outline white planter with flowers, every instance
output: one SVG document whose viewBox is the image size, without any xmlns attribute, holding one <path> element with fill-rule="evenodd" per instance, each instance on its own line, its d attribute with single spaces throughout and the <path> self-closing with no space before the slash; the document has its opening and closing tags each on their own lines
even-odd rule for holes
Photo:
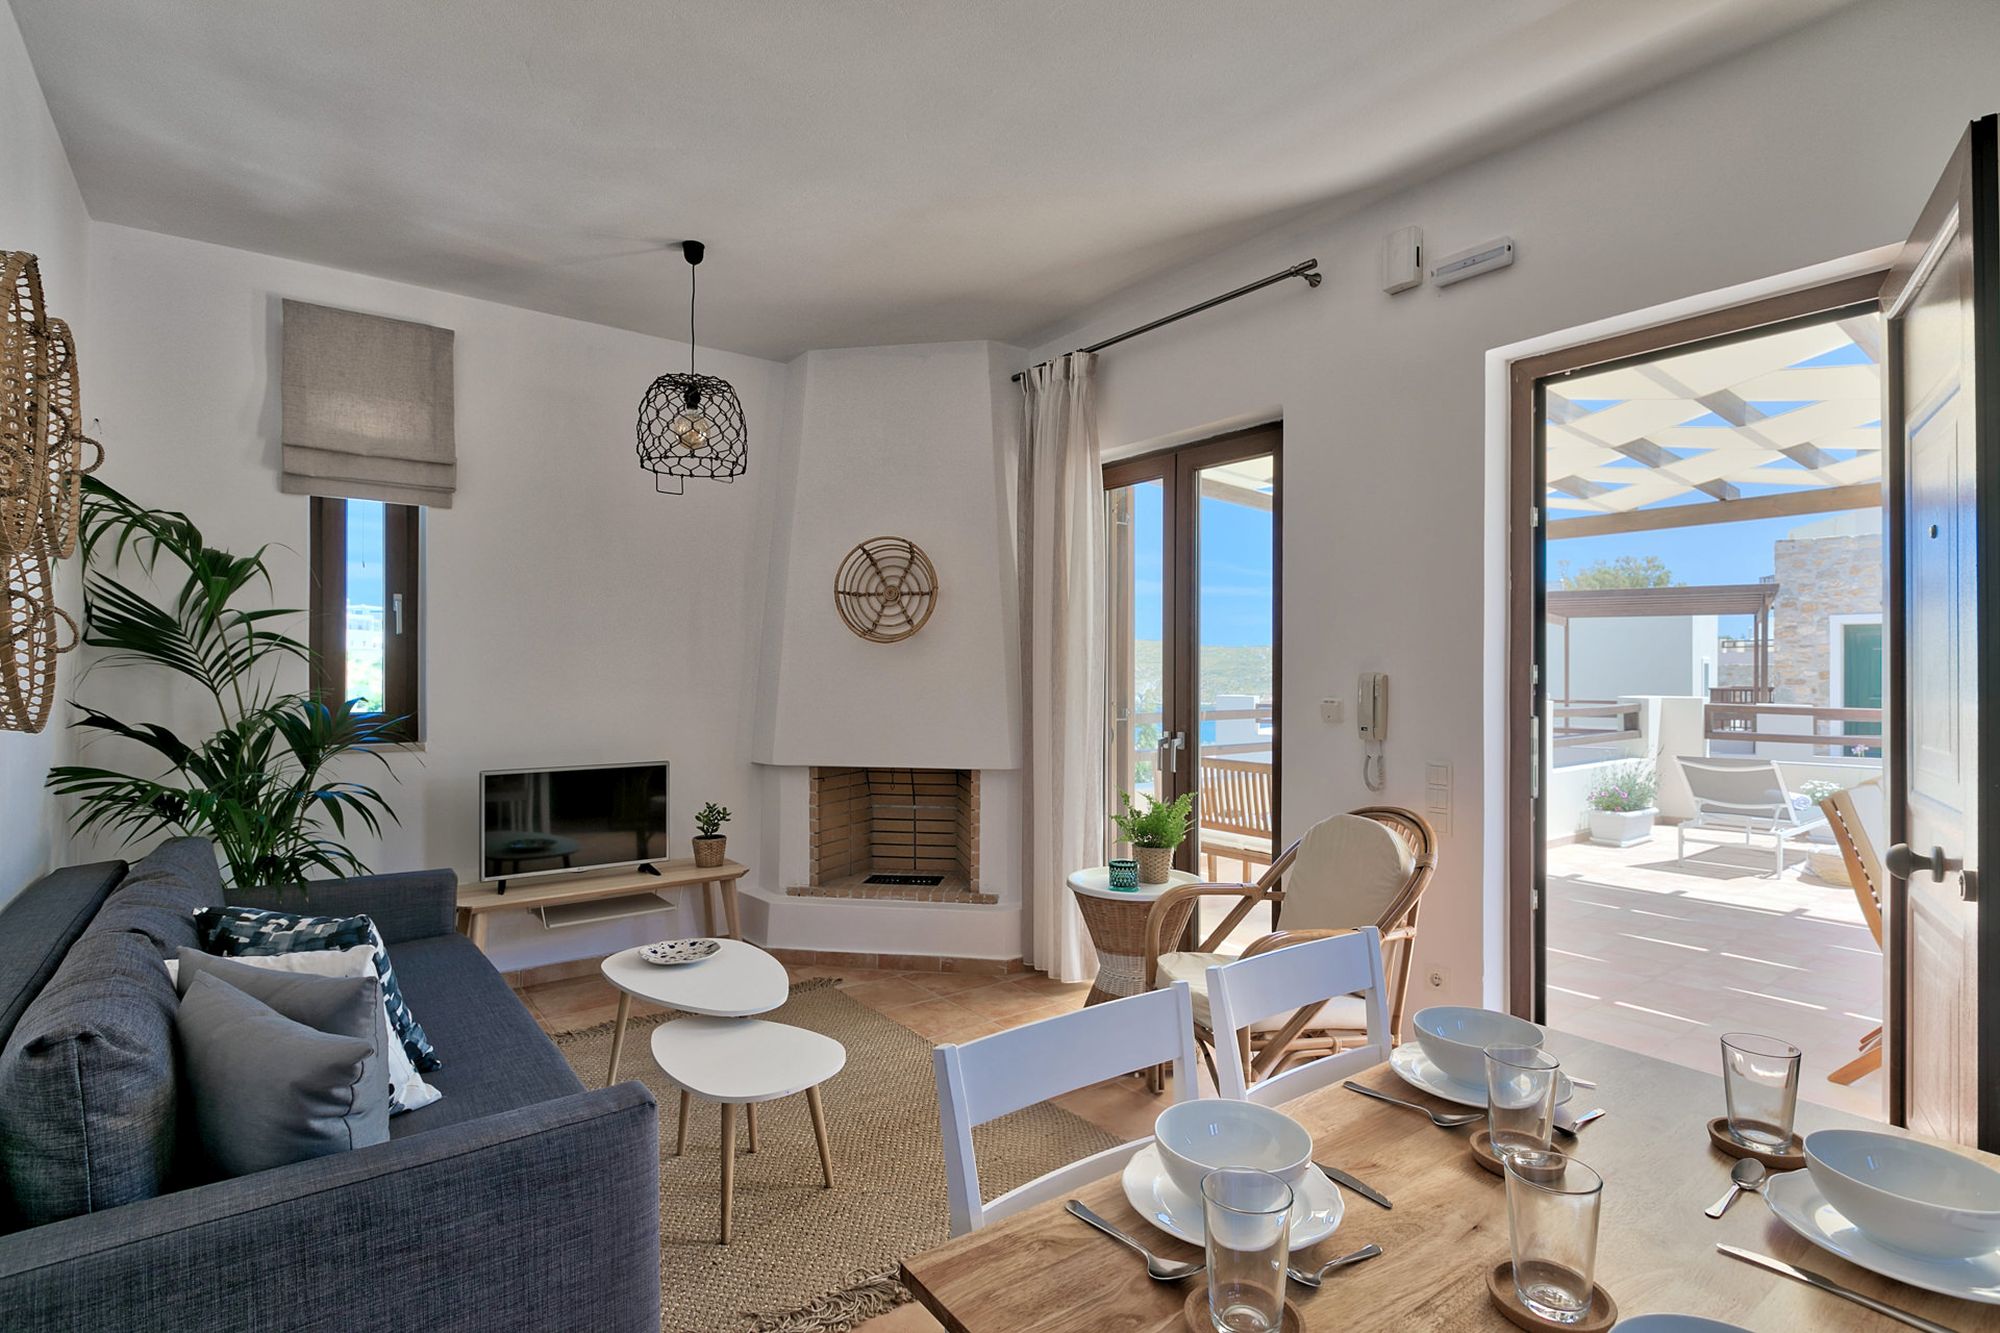
<svg viewBox="0 0 2000 1333">
<path fill-rule="evenodd" d="M 1608 769 L 1595 779 L 1589 791 L 1587 824 L 1591 841 L 1600 845 L 1631 847 L 1647 841 L 1651 836 L 1657 811 L 1654 802 L 1658 790 L 1653 764 L 1646 761 L 1638 761 Z"/>
<path fill-rule="evenodd" d="M 1591 840 L 1594 844 L 1622 847 L 1631 847 L 1645 842 L 1650 839 L 1657 811 L 1654 807 L 1633 811 L 1618 811 L 1593 809 L 1588 812 L 1588 828 Z"/>
</svg>

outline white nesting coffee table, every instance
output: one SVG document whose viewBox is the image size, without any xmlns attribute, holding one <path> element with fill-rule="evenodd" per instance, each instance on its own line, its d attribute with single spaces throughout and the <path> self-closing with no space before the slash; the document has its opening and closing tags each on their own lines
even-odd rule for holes
<svg viewBox="0 0 2000 1333">
<path fill-rule="evenodd" d="M 642 961 L 637 948 L 625 949 L 602 960 L 602 975 L 620 994 L 606 1086 L 616 1083 L 633 997 L 691 1014 L 722 1018 L 746 1017 L 767 1012 L 782 1005 L 789 996 L 789 978 L 782 964 L 761 949 L 736 939 L 719 939 L 719 951 L 708 959 L 666 967 Z"/>
<path fill-rule="evenodd" d="M 759 948 L 735 939 L 721 939 L 716 954 L 693 963 L 665 966 L 646 963 L 633 947 L 602 960 L 601 972 L 620 994 L 606 1086 L 616 1083 L 634 996 L 691 1015 L 663 1024 L 652 1033 L 651 1053 L 664 1074 L 679 1090 L 676 1155 L 685 1151 L 691 1096 L 718 1103 L 721 1108 L 721 1243 L 729 1243 L 732 1229 L 736 1106 L 745 1107 L 748 1152 L 758 1151 L 757 1104 L 804 1092 L 806 1096 L 827 1189 L 834 1184 L 830 1146 L 819 1086 L 844 1068 L 845 1050 L 836 1040 L 804 1029 L 751 1017 L 780 1007 L 790 995 L 790 981 L 783 965 Z"/>
<path fill-rule="evenodd" d="M 736 1019 L 689 1017 L 663 1024 L 652 1033 L 651 1052 L 665 1075 L 681 1089 L 675 1154 L 685 1151 L 690 1094 L 721 1105 L 720 1184 L 720 1243 L 730 1243 L 733 1218 L 733 1163 L 735 1152 L 735 1106 L 746 1107 L 750 1152 L 757 1151 L 756 1104 L 804 1092 L 806 1096 L 826 1188 L 833 1187 L 833 1171 L 827 1127 L 819 1086 L 844 1068 L 845 1048 L 829 1037 L 797 1027 L 751 1018 Z"/>
</svg>

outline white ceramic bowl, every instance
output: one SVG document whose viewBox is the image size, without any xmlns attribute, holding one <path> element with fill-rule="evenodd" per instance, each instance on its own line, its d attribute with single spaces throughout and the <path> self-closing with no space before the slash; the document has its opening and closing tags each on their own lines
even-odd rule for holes
<svg viewBox="0 0 2000 1333">
<path fill-rule="evenodd" d="M 1312 1158 L 1312 1137 L 1300 1124 L 1279 1112 L 1253 1103 L 1207 1098 L 1183 1102 L 1167 1108 L 1156 1118 L 1155 1137 L 1168 1176 L 1191 1199 L 1200 1200 L 1202 1178 L 1210 1171 L 1225 1167 L 1253 1168 L 1275 1174 L 1296 1190 Z"/>
<path fill-rule="evenodd" d="M 1483 1090 L 1486 1086 L 1484 1050 L 1493 1045 L 1541 1047 L 1545 1034 L 1535 1023 L 1500 1012 L 1461 1006 L 1435 1006 L 1419 1010 L 1413 1020 L 1423 1053 L 1453 1081 Z"/>
<path fill-rule="evenodd" d="M 1944 1259 L 1967 1258 L 2000 1250 L 2000 1172 L 1959 1154 L 1916 1139 L 1880 1132 L 1853 1130 L 1821 1130 L 1805 1136 L 1804 1147 L 1810 1177 L 1827 1202 L 1865 1234 L 1885 1246 L 1922 1257 Z"/>
</svg>

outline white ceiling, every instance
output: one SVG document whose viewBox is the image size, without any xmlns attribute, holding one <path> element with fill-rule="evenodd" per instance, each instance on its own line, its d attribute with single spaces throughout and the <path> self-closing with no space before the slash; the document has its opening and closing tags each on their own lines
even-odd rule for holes
<svg viewBox="0 0 2000 1333">
<path fill-rule="evenodd" d="M 981 338 L 1021 341 L 1127 285 L 1317 204 L 1383 191 L 1600 108 L 1842 6 L 1840 0 L 1090 0 L 207 0 L 11 0 L 92 217 L 350 269 L 626 328 L 685 337 L 685 269 L 662 245 L 692 235 L 712 247 L 702 273 L 701 342 L 783 359 L 813 347 Z"/>
</svg>

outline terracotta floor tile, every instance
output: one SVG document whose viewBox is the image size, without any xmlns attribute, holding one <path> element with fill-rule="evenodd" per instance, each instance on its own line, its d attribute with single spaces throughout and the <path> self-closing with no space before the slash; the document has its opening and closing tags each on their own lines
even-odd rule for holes
<svg viewBox="0 0 2000 1333">
<path fill-rule="evenodd" d="M 843 988 L 849 996 L 882 1011 L 898 1005 L 914 1004 L 938 997 L 900 976 L 881 980 L 847 984 Z"/>
<path fill-rule="evenodd" d="M 918 975 L 910 978 L 913 983 L 935 995 L 950 996 L 964 992 L 999 985 L 1013 984 L 1017 978 L 1007 976 L 972 973 L 941 973 Z"/>
</svg>

